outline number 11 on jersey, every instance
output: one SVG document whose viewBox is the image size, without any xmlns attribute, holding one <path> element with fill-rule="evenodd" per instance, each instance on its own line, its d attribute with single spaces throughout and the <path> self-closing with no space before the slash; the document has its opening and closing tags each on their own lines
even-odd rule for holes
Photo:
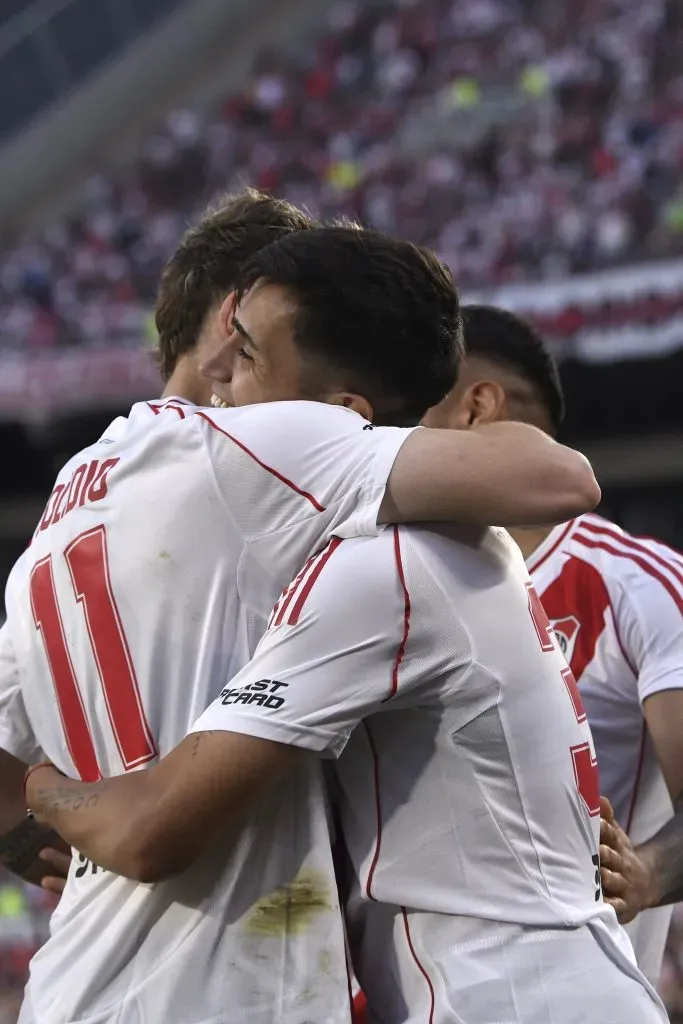
<svg viewBox="0 0 683 1024">
<path fill-rule="evenodd" d="M 114 737 L 125 771 L 152 760 L 157 754 L 157 747 L 146 719 L 135 673 L 119 612 L 111 586 L 106 529 L 100 525 L 78 536 L 64 551 L 76 602 L 80 605 Z M 83 697 L 69 650 L 55 584 L 53 560 L 50 554 L 35 564 L 30 577 L 31 607 L 36 628 L 40 631 L 48 660 L 68 749 L 82 781 L 95 781 L 101 776 Z"/>
</svg>

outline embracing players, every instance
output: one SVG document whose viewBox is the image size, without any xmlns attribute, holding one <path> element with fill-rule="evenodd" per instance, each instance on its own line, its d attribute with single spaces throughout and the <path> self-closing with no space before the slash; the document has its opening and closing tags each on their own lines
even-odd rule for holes
<svg viewBox="0 0 683 1024">
<path fill-rule="evenodd" d="M 434 257 L 402 242 L 348 230 L 298 232 L 274 244 L 250 272 L 272 283 L 249 290 L 233 322 L 232 277 L 203 290 L 210 306 L 195 327 L 210 327 L 230 352 L 233 396 L 318 399 L 207 414 L 182 401 L 141 404 L 63 469 L 33 542 L 9 579 L 2 678 L 4 746 L 24 761 L 44 753 L 66 772 L 92 778 L 142 766 L 171 749 L 254 648 L 256 630 L 296 571 L 330 536 L 376 533 L 378 508 L 384 519 L 440 517 L 488 521 L 501 506 L 509 523 L 561 517 L 595 502 L 597 489 L 585 461 L 529 428 L 493 428 L 476 436 L 371 426 L 370 421 L 413 422 L 452 386 L 458 363 L 458 306 L 450 276 Z M 65 1022 L 96 1014 L 101 1022 L 138 1017 L 184 1023 L 251 1011 L 251 1020 L 342 1020 L 348 1012 L 342 932 L 318 771 L 306 766 L 299 780 L 270 794 L 271 812 L 288 832 L 281 857 L 241 836 L 221 835 L 184 875 L 150 888 L 102 870 L 85 849 L 74 867 L 48 941 L 35 959 L 21 1021 Z M 304 830 L 293 829 L 289 802 L 304 792 L 317 810 Z M 271 708 L 282 699 L 275 678 L 254 694 Z M 119 841 L 136 860 L 130 817 L 120 821 Z M 287 889 L 295 866 L 302 914 L 292 926 L 293 892 Z M 190 290 L 204 271 L 201 260 L 185 282 Z"/>
<path fill-rule="evenodd" d="M 27 791 L 32 808 L 99 866 L 162 886 L 192 875 L 218 845 L 227 862 L 238 978 L 257 970 L 253 936 L 275 941 L 288 927 L 320 943 L 320 911 L 330 905 L 315 847 L 316 825 L 325 815 L 318 765 L 320 755 L 334 758 L 341 826 L 352 866 L 347 913 L 355 967 L 377 1016 L 388 1022 L 427 1020 L 486 1024 L 493 1019 L 566 1024 L 642 1024 L 667 1020 L 661 1003 L 636 968 L 629 943 L 600 894 L 597 845 L 599 790 L 593 748 L 579 694 L 513 542 L 500 530 L 454 527 L 439 530 L 395 529 L 356 540 L 335 529 L 282 594 L 251 663 L 228 682 L 183 743 L 151 769 L 93 783 L 73 782 L 47 766 L 31 772 Z M 314 247 L 288 239 L 259 254 L 242 282 L 235 325 L 252 399 L 269 388 L 283 351 L 307 349 L 306 331 L 333 312 L 334 292 L 324 289 L 325 270 Z M 331 393 L 353 337 L 338 311 L 327 338 L 341 343 L 338 356 L 316 367 L 323 392 Z M 301 1020 L 317 1019 L 303 1003 L 319 993 L 293 976 L 289 1008 Z M 333 274 L 329 285 L 345 297 L 368 282 L 344 271 L 342 288 Z M 272 547 L 261 552 L 264 566 L 274 555 Z M 394 337 L 393 360 L 402 352 Z"/>
</svg>

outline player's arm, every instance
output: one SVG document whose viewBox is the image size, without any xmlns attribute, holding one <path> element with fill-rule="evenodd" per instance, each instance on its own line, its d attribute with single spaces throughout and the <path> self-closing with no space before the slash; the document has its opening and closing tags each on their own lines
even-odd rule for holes
<svg viewBox="0 0 683 1024">
<path fill-rule="evenodd" d="M 238 830 L 240 816 L 249 806 L 257 803 L 271 779 L 282 778 L 299 752 L 285 745 L 228 732 L 200 732 L 189 736 L 153 768 L 93 783 L 83 783 L 66 778 L 54 768 L 41 766 L 28 777 L 27 801 L 37 821 L 58 831 L 79 851 L 101 867 L 140 882 L 154 882 L 180 872 L 191 865 L 216 836 L 232 827 Z"/>
<path fill-rule="evenodd" d="M 638 577 L 630 580 L 617 606 L 621 639 L 638 673 L 638 687 L 648 731 L 674 806 L 674 816 L 646 842 L 635 848 L 623 831 L 619 829 L 618 844 L 619 870 L 623 879 L 620 892 L 608 889 L 607 897 L 618 896 L 627 904 L 619 917 L 625 923 L 643 909 L 678 902 L 683 898 L 683 582 L 678 582 L 683 573 L 674 563 L 669 570 L 658 564 L 656 576 L 642 571 Z M 606 866 L 611 866 L 608 854 Z"/>
<path fill-rule="evenodd" d="M 27 761 L 40 756 L 24 707 L 10 633 L 9 623 L 5 623 L 0 631 L 0 865 L 28 881 L 39 884 L 45 875 L 64 874 L 70 858 L 65 856 L 59 838 L 52 830 L 27 819 L 23 791 L 23 780 Z"/>
<path fill-rule="evenodd" d="M 590 465 L 581 454 L 558 443 L 536 428 L 520 423 L 506 422 L 487 425 L 471 431 L 424 429 L 413 433 L 398 452 L 380 511 L 381 522 L 447 521 L 508 526 L 539 525 L 560 523 L 594 508 L 600 500 L 600 490 Z"/>
<path fill-rule="evenodd" d="M 498 423 L 470 431 L 373 427 L 343 408 L 307 402 L 284 402 L 198 415 L 188 429 L 200 429 L 219 490 L 239 532 L 266 564 L 289 565 L 290 580 L 305 559 L 298 550 L 304 537 L 307 550 L 317 549 L 309 544 L 317 528 L 323 541 L 336 532 L 339 536 L 373 535 L 379 523 L 441 520 L 488 525 L 533 525 L 561 522 L 596 506 L 601 494 L 589 463 L 582 455 L 559 444 L 535 428 L 519 423 Z"/>
<path fill-rule="evenodd" d="M 679 666 L 678 689 L 655 693 L 644 702 L 643 709 L 649 731 L 674 807 L 674 815 L 648 842 L 635 849 L 646 866 L 649 884 L 645 906 L 658 906 L 683 901 L 683 634 L 679 638 Z"/>
<path fill-rule="evenodd" d="M 393 559 L 392 544 L 381 544 L 392 558 L 379 565 L 366 555 L 364 543 L 348 574 L 333 571 L 335 558 L 342 555 L 343 543 L 319 576 L 295 624 L 289 622 L 295 601 L 280 625 L 266 633 L 250 665 L 239 673 L 197 722 L 192 733 L 174 751 L 150 769 L 91 784 L 68 781 L 52 768 L 40 768 L 29 776 L 26 799 L 39 820 L 58 829 L 77 848 L 98 865 L 140 881 L 155 881 L 186 869 L 220 831 L 240 828 L 245 809 L 257 807 L 268 785 L 282 778 L 302 756 L 339 755 L 355 725 L 391 695 L 393 669 L 402 650 L 401 666 L 411 659 L 414 637 L 405 643 L 405 598 Z M 415 647 L 419 664 L 430 667 L 429 652 Z"/>
</svg>

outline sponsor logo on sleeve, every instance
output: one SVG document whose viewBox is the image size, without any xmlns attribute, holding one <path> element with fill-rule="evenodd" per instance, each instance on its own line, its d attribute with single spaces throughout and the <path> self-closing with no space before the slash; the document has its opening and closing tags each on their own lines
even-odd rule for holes
<svg viewBox="0 0 683 1024">
<path fill-rule="evenodd" d="M 285 697 L 282 693 L 288 688 L 289 684 L 267 679 L 262 679 L 237 688 L 227 687 L 221 693 L 219 699 L 224 706 L 241 705 L 254 705 L 274 710 L 281 708 L 285 703 Z"/>
</svg>

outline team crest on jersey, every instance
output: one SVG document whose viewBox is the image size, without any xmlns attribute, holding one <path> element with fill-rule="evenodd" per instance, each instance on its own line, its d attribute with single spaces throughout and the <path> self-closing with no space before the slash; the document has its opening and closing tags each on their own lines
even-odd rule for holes
<svg viewBox="0 0 683 1024">
<path fill-rule="evenodd" d="M 557 620 L 549 620 L 558 642 L 560 648 L 568 663 L 571 664 L 577 638 L 581 625 L 576 616 L 569 616 L 565 618 Z"/>
</svg>

